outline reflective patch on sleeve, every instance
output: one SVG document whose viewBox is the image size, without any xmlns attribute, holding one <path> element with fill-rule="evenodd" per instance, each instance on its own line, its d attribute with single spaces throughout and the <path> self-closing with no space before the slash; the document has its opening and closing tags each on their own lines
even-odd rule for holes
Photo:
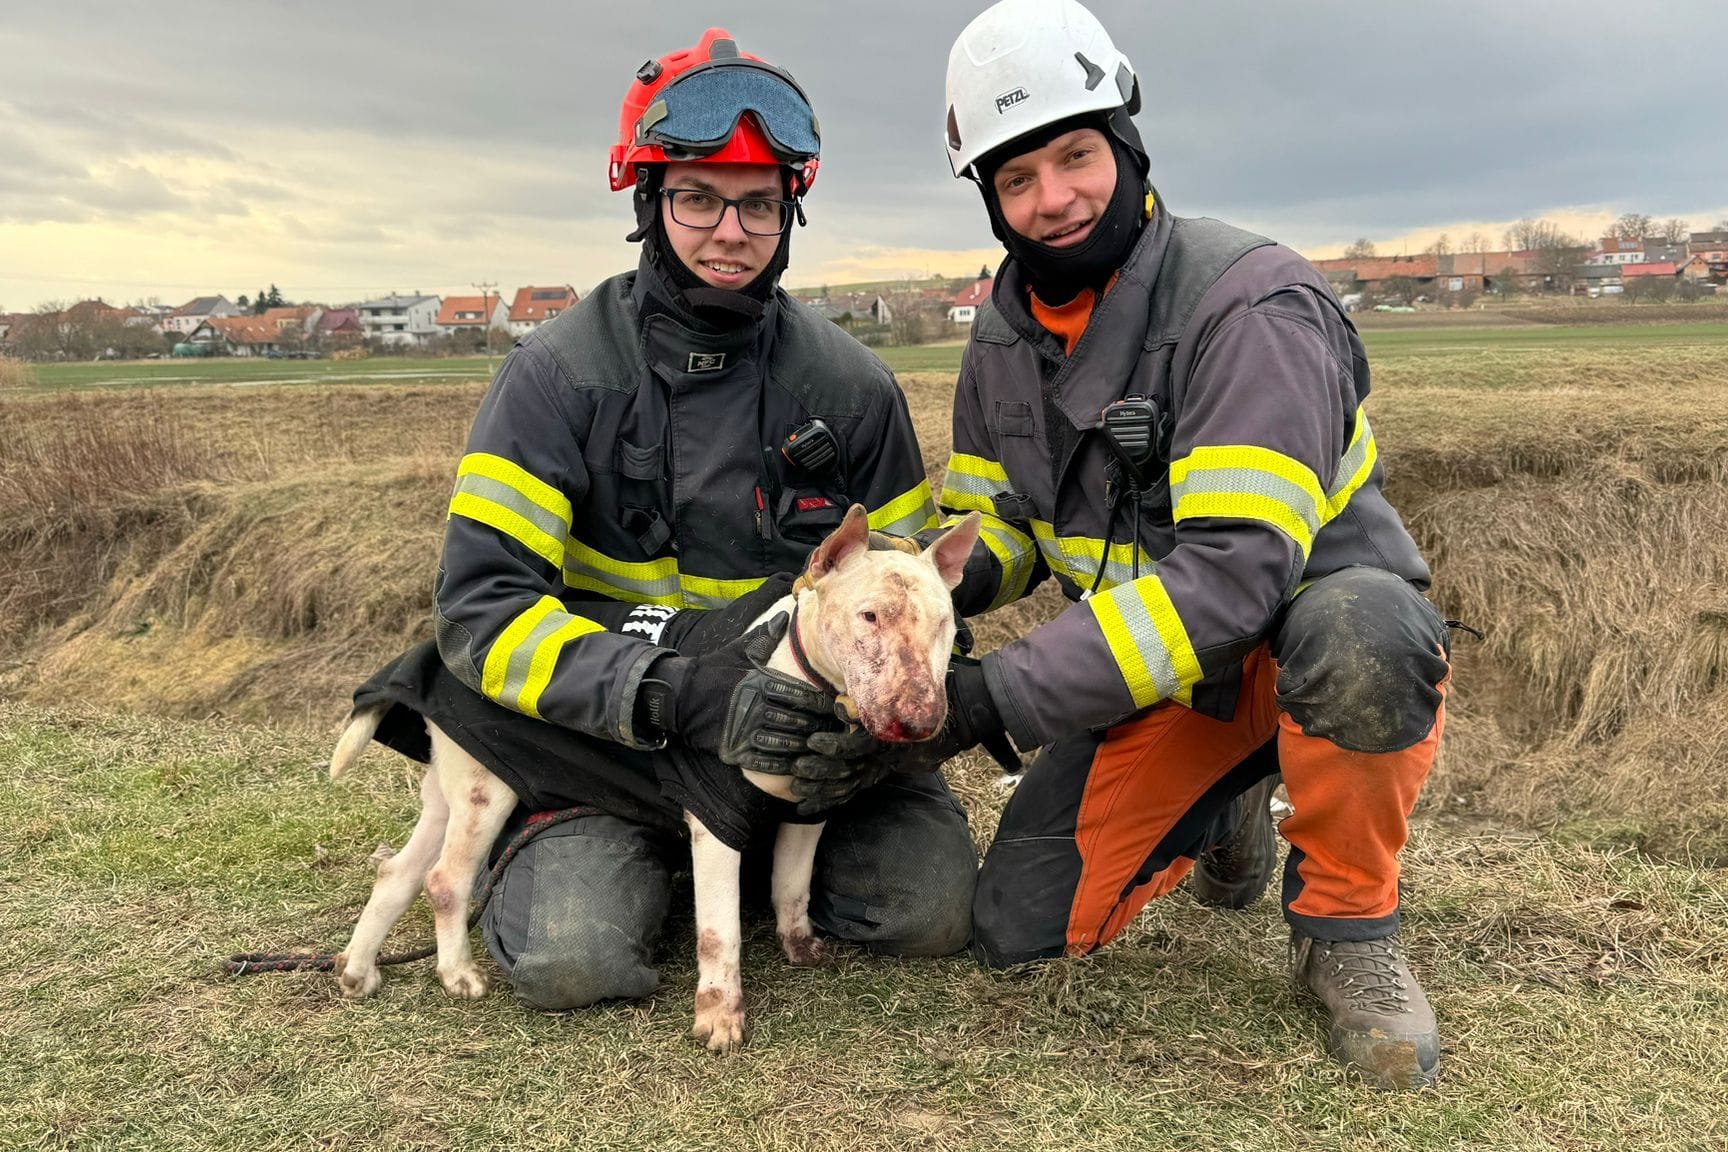
<svg viewBox="0 0 1728 1152">
<path fill-rule="evenodd" d="M 937 514 L 928 481 L 920 481 L 916 486 L 891 500 L 880 508 L 869 512 L 868 523 L 869 529 L 899 536 L 908 536 L 935 525 L 937 521 Z"/>
<path fill-rule="evenodd" d="M 1305 559 L 1325 520 L 1326 497 L 1314 472 L 1296 459 L 1254 444 L 1226 446 L 1203 446 L 1170 466 L 1173 519 L 1176 523 L 1203 517 L 1255 520 L 1269 525 L 1292 537 Z"/>
<path fill-rule="evenodd" d="M 567 612 L 559 601 L 549 596 L 544 596 L 508 624 L 488 653 L 482 675 L 482 690 L 485 695 L 511 709 L 539 718 L 538 701 L 549 684 L 559 656 L 570 641 L 583 635 L 604 630 L 599 623 Z"/>
<path fill-rule="evenodd" d="M 1159 577 L 1150 574 L 1086 600 L 1137 707 L 1145 707 L 1164 699 L 1188 703 L 1191 686 L 1202 678 L 1199 662 L 1183 623 Z"/>
<path fill-rule="evenodd" d="M 461 516 L 489 526 L 523 545 L 556 569 L 562 569 L 571 522 L 571 506 L 561 492 L 537 478 L 513 462 L 491 454 L 475 453 L 462 457 L 448 515 Z"/>
</svg>

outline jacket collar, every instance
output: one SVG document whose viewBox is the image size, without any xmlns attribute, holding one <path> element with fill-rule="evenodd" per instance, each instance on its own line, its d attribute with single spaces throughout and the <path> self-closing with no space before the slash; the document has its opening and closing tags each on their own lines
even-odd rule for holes
<svg viewBox="0 0 1728 1152">
<path fill-rule="evenodd" d="M 747 361 L 766 365 L 779 315 L 779 291 L 768 299 L 761 318 L 720 327 L 686 309 L 645 256 L 639 265 L 632 291 L 641 327 L 644 354 L 650 366 L 671 383 L 696 386 L 728 377 Z"/>
<path fill-rule="evenodd" d="M 1096 427 L 1103 407 L 1121 397 L 1144 347 L 1152 293 L 1169 245 L 1173 218 L 1154 190 L 1156 209 L 1109 292 L 1098 301 L 1072 356 L 1064 356 L 1062 343 L 1035 321 L 1030 312 L 1026 274 L 1023 265 L 1010 257 L 998 273 L 991 301 L 1012 329 L 1036 349 L 1044 364 L 1043 378 L 1048 395 L 1077 431 Z"/>
</svg>

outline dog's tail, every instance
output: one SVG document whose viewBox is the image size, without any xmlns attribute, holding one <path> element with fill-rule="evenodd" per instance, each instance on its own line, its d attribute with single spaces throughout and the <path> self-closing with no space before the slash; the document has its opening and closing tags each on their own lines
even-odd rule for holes
<svg viewBox="0 0 1728 1152">
<path fill-rule="evenodd" d="M 338 779 L 346 773 L 372 739 L 389 706 L 386 702 L 355 710 L 351 715 L 349 722 L 342 734 L 330 759 L 329 774 L 332 780 Z"/>
</svg>

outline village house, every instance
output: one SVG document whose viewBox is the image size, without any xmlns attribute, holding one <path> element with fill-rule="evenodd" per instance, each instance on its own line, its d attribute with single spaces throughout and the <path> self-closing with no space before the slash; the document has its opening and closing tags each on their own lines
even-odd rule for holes
<svg viewBox="0 0 1728 1152">
<path fill-rule="evenodd" d="M 518 289 L 509 310 L 508 317 L 509 331 L 516 336 L 526 335 L 547 321 L 574 306 L 581 299 L 573 287 L 566 285 L 549 287 L 531 286 Z"/>
<path fill-rule="evenodd" d="M 315 341 L 322 346 L 326 345 L 337 348 L 352 347 L 363 341 L 366 333 L 357 308 L 331 308 L 322 310 L 314 326 L 312 334 Z"/>
<path fill-rule="evenodd" d="M 440 333 L 447 336 L 462 332 L 479 333 L 485 329 L 509 330 L 509 312 L 501 295 L 455 296 L 445 298 L 435 320 Z"/>
<path fill-rule="evenodd" d="M 290 338 L 275 322 L 261 316 L 217 317 L 207 322 L 218 338 L 217 342 L 230 354 L 239 357 L 256 357 L 282 351 Z"/>
<path fill-rule="evenodd" d="M 389 296 L 361 303 L 358 308 L 363 329 L 367 338 L 377 340 L 388 346 L 414 346 L 422 344 L 439 331 L 436 322 L 440 302 L 437 296 L 417 294 L 393 294 Z"/>
<path fill-rule="evenodd" d="M 213 319 L 239 316 L 242 310 L 222 295 L 197 297 L 176 309 L 162 322 L 162 331 L 188 335 L 204 322 Z"/>
<path fill-rule="evenodd" d="M 1539 290 L 1550 282 L 1550 274 L 1544 271 L 1544 253 L 1526 250 L 1382 257 L 1322 259 L 1310 262 L 1325 276 L 1340 296 L 1361 293 L 1377 296 L 1397 296 L 1411 303 L 1419 296 L 1442 305 L 1462 295 L 1498 290 L 1507 278 L 1517 290 Z"/>
<path fill-rule="evenodd" d="M 872 293 L 849 293 L 831 297 L 818 297 L 807 301 L 819 313 L 842 328 L 850 330 L 861 327 L 886 326 L 892 322 L 893 315 L 891 307 L 881 295 Z"/>
<path fill-rule="evenodd" d="M 993 277 L 983 274 L 953 297 L 948 312 L 948 317 L 951 323 L 969 326 L 975 319 L 978 307 L 990 297 L 993 287 Z"/>
</svg>

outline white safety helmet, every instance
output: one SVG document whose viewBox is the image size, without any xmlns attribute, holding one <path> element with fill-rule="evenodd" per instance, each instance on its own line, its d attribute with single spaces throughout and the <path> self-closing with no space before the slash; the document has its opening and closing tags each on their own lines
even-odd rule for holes
<svg viewBox="0 0 1728 1152">
<path fill-rule="evenodd" d="M 1138 79 L 1128 59 L 1116 48 L 1099 20 L 1076 0 L 1000 0 L 968 23 L 951 48 L 947 72 L 946 144 L 955 177 L 978 179 L 974 166 L 979 158 L 1005 143 L 1075 115 L 1124 107 L 1130 115 L 1140 110 Z"/>
</svg>

